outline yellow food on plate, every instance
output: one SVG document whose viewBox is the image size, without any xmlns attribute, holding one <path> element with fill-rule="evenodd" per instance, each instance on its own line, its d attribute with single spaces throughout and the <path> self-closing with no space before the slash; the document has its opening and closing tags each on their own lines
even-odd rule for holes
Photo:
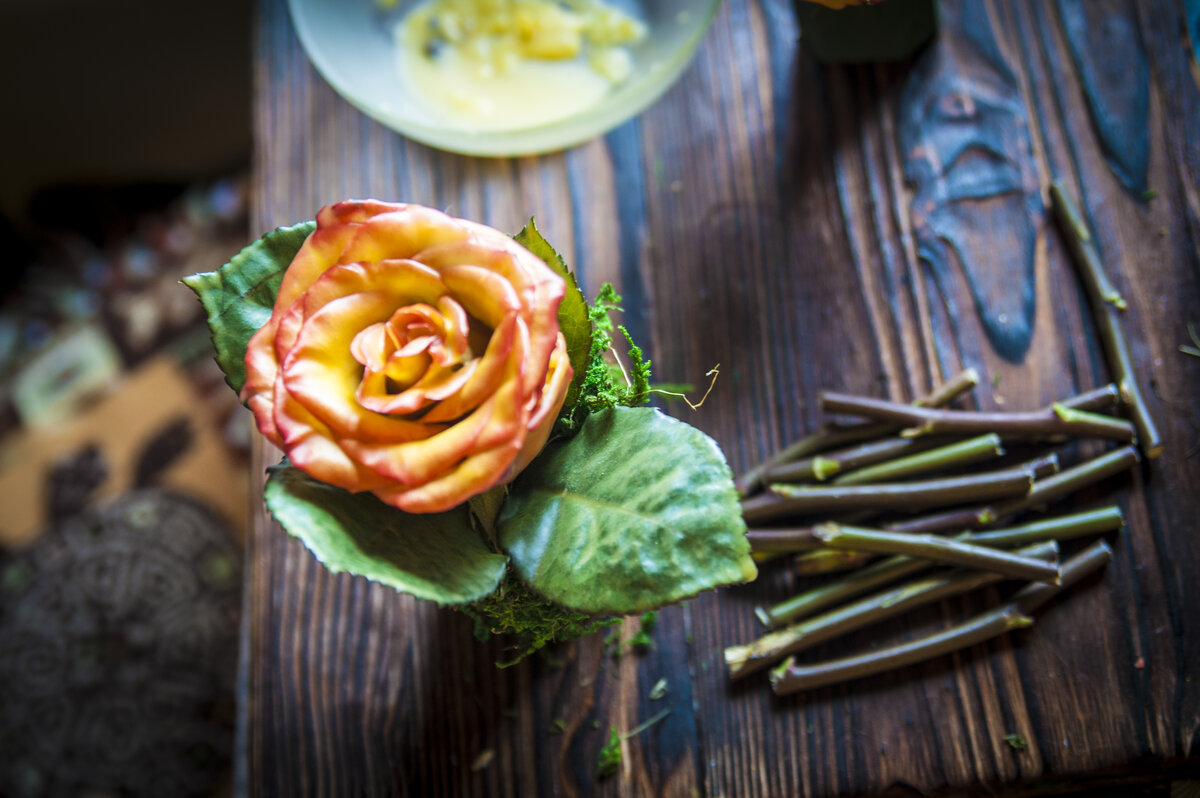
<svg viewBox="0 0 1200 798">
<path fill-rule="evenodd" d="M 427 0 L 405 15 L 395 28 L 402 79 L 430 117 L 438 123 L 482 131 L 510 130 L 533 127 L 565 118 L 585 110 L 630 76 L 634 64 L 628 48 L 646 36 L 646 24 L 623 11 L 595 0 L 571 0 L 565 3 L 548 0 Z"/>
</svg>

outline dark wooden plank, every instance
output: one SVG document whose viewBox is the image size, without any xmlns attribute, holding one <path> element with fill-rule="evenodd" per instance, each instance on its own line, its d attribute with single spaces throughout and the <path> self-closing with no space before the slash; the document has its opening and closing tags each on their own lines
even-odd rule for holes
<svg viewBox="0 0 1200 798">
<path fill-rule="evenodd" d="M 500 642 L 476 643 L 465 618 L 346 575 L 334 577 L 256 508 L 248 554 L 244 774 L 250 793 L 267 795 L 844 795 L 987 789 L 1034 792 L 1078 780 L 1139 779 L 1198 768 L 1200 632 L 1192 607 L 1200 605 L 1195 486 L 1200 484 L 1200 362 L 1176 351 L 1200 313 L 1199 92 L 1180 3 L 1108 3 L 1115 24 L 1132 25 L 1148 60 L 1147 183 L 1157 198 L 1134 196 L 1110 167 L 1061 15 L 1070 3 L 956 3 L 947 10 L 939 67 L 924 62 L 824 68 L 804 55 L 791 6 L 783 0 L 729 0 L 681 82 L 638 119 L 566 153 L 510 160 L 463 159 L 409 142 L 354 111 L 313 71 L 294 37 L 283 0 L 260 0 L 256 45 L 256 226 L 262 229 L 311 217 L 321 205 L 349 196 L 408 199 L 515 231 L 531 216 L 575 266 L 589 293 L 608 280 L 626 295 L 629 327 L 647 344 L 661 380 L 695 382 L 720 362 L 719 386 L 699 413 L 674 409 L 719 440 L 737 468 L 750 465 L 820 422 L 814 396 L 823 387 L 908 399 L 947 373 L 969 364 L 986 376 L 971 400 L 980 407 L 1032 407 L 1109 380 L 1081 289 L 1042 207 L 1048 180 L 1060 177 L 1082 198 L 1113 276 L 1131 305 L 1126 317 L 1139 373 L 1167 442 L 1166 454 L 1134 475 L 1067 503 L 1081 507 L 1116 489 L 1130 522 L 1107 572 L 1048 609 L 1034 629 L 896 673 L 776 700 L 762 679 L 729 685 L 720 650 L 757 635 L 753 605 L 783 598 L 796 580 L 771 568 L 755 584 L 706 595 L 663 612 L 653 652 L 606 659 L 599 635 L 504 671 L 492 665 L 504 655 Z M 989 125 L 1020 178 L 1013 194 L 970 199 L 937 215 L 914 169 L 913 144 L 947 147 Z M 625 743 L 622 773 L 598 783 L 594 763 L 611 725 L 626 730 L 668 705 L 668 719 Z M 1027 346 L 998 345 L 976 308 L 978 294 L 997 313 L 1022 311 L 1021 290 L 1033 298 Z M 892 630 L 917 632 L 983 608 L 995 592 L 917 612 Z M 950 114 L 944 128 L 906 133 L 905 115 L 918 95 Z M 935 251 L 950 223 L 971 268 Z M 877 643 L 879 629 L 823 647 L 830 655 Z M 962 91 L 972 112 L 991 100 L 1006 112 L 990 119 L 963 117 Z M 1031 747 L 1017 754 L 1002 739 L 1009 731 L 1025 735 Z M 653 702 L 648 691 L 666 677 L 669 697 Z"/>
</svg>

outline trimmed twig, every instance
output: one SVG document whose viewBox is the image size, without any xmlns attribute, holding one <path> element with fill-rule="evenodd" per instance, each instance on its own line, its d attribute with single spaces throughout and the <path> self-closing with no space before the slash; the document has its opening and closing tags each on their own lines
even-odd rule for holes
<svg viewBox="0 0 1200 798">
<path fill-rule="evenodd" d="M 979 383 L 979 376 L 977 370 L 971 367 L 959 372 L 921 397 L 914 400 L 913 405 L 928 407 L 941 407 L 948 404 L 960 396 L 976 387 Z"/>
<path fill-rule="evenodd" d="M 891 424 L 863 423 L 850 424 L 827 424 L 773 455 L 735 480 L 735 485 L 741 496 L 750 496 L 762 488 L 766 471 L 774 466 L 819 452 L 876 438 L 896 432 L 897 427 Z M 941 407 L 978 385 L 979 377 L 975 369 L 968 368 L 913 402 L 917 406 Z"/>
<path fill-rule="evenodd" d="M 1020 464 L 1016 467 L 1028 470 L 1034 475 L 1035 480 L 1044 478 L 1060 471 L 1060 466 L 1057 454 L 1051 451 L 1050 453 L 1038 456 L 1030 460 Z"/>
<path fill-rule="evenodd" d="M 892 436 L 866 443 L 773 466 L 765 471 L 763 478 L 766 483 L 789 483 L 820 482 L 850 470 L 892 459 L 898 456 L 928 449 L 937 445 L 936 439 L 927 443 L 917 439 Z"/>
<path fill-rule="evenodd" d="M 1110 383 L 1103 386 L 1069 398 L 1061 400 L 1057 403 L 1069 408 L 1080 410 L 1095 411 L 1112 408 L 1120 402 L 1120 395 L 1116 385 Z"/>
<path fill-rule="evenodd" d="M 1106 565 L 1112 558 L 1112 550 L 1104 540 L 1098 540 L 1062 564 L 1060 583 L 1056 585 L 1033 583 L 1027 585 L 1010 599 L 1009 604 L 1017 607 L 1021 612 L 1028 613 L 1034 612 L 1064 590 L 1072 586 Z"/>
<path fill-rule="evenodd" d="M 1012 469 L 955 477 L 886 484 L 842 486 L 807 486 L 771 485 L 769 493 L 743 500 L 741 504 L 743 515 L 748 524 L 781 518 L 785 516 L 842 510 L 849 511 L 869 509 L 912 510 L 933 506 L 945 506 L 983 500 L 1020 496 L 1027 493 L 1033 483 L 1032 475 L 1026 470 Z"/>
<path fill-rule="evenodd" d="M 797 664 L 792 656 L 780 667 L 772 671 L 770 679 L 774 691 L 778 696 L 888 671 L 985 642 L 1009 630 L 1031 626 L 1033 621 L 1028 615 L 1063 590 L 1104 565 L 1111 559 L 1111 550 L 1102 540 L 1064 563 L 1061 585 L 1035 584 L 1022 589 L 1008 603 L 965 622 L 929 636 L 883 649 L 840 659 L 803 665 Z"/>
<path fill-rule="evenodd" d="M 897 555 L 872 564 L 848 576 L 811 589 L 768 608 L 756 608 L 756 614 L 765 626 L 773 628 L 787 624 L 826 608 L 931 567 L 927 561 Z M 982 532 L 964 532 L 955 539 L 989 546 L 1000 547 L 1024 545 L 1047 539 L 1064 540 L 1116 530 L 1123 526 L 1123 516 L 1118 506 L 1094 509 L 1027 524 Z M 785 530 L 799 539 L 812 530 Z"/>
<path fill-rule="evenodd" d="M 904 434 L 920 435 L 937 433 L 978 434 L 992 432 L 1007 436 L 1040 437 L 1067 436 L 1104 438 L 1126 443 L 1135 439 L 1134 427 L 1125 420 L 1077 409 L 1058 403 L 1035 411 L 1017 412 L 966 411 L 916 407 L 883 400 L 824 391 L 821 395 L 822 406 L 827 412 L 857 415 L 906 426 Z"/>
<path fill-rule="evenodd" d="M 982 545 L 996 547 L 1013 546 L 1048 539 L 1060 540 L 1092 534 L 1099 534 L 1119 529 L 1124 525 L 1123 513 L 1116 505 L 1093 510 L 1080 512 L 1012 527 L 988 531 L 964 532 L 958 539 Z M 818 550 L 823 544 L 816 532 L 816 527 L 806 527 L 771 529 L 748 529 L 746 535 L 754 552 L 790 553 Z M 902 532 L 887 529 L 879 531 L 910 537 L 925 533 Z"/>
<path fill-rule="evenodd" d="M 1098 250 L 1078 209 L 1061 182 L 1055 180 L 1050 189 L 1052 206 L 1076 268 L 1088 295 L 1094 320 L 1123 402 L 1131 412 L 1143 452 L 1152 459 L 1161 455 L 1164 445 L 1137 381 L 1131 354 L 1120 316 L 1126 305 L 1108 278 Z"/>
<path fill-rule="evenodd" d="M 1109 477 L 1131 469 L 1139 460 L 1138 449 L 1134 446 L 1128 446 L 1111 450 L 1097 457 L 1040 480 L 1035 481 L 1032 488 L 1025 496 L 995 505 L 993 511 L 998 518 L 1010 515 L 1048 503 Z"/>
<path fill-rule="evenodd" d="M 814 527 L 813 536 L 824 544 L 837 549 L 907 556 L 983 571 L 997 573 L 1010 578 L 1057 583 L 1059 576 L 1057 564 L 1051 564 L 980 545 L 933 535 L 911 535 L 829 523 Z"/>
<path fill-rule="evenodd" d="M 768 608 L 757 608 L 756 613 L 765 626 L 773 628 L 787 624 L 818 611 L 931 567 L 930 562 L 904 557 L 891 557 L 864 567 L 845 577 L 811 589 Z"/>
<path fill-rule="evenodd" d="M 895 646 L 856 656 L 805 665 L 797 664 L 791 656 L 780 667 L 771 672 L 770 680 L 773 691 L 780 696 L 807 689 L 811 689 L 884 672 L 964 649 L 989 640 L 1011 630 L 1032 626 L 1033 620 L 1017 608 L 1006 605 L 938 633 Z"/>
<path fill-rule="evenodd" d="M 786 656 L 850 632 L 899 615 L 921 606 L 970 591 L 1005 579 L 1001 574 L 982 572 L 956 572 L 924 578 L 871 595 L 845 606 L 765 635 L 749 644 L 725 648 L 724 655 L 730 678 L 735 679 L 762 669 Z M 1028 558 L 1057 560 L 1058 549 L 1053 540 L 1023 549 L 1020 553 Z"/>
<path fill-rule="evenodd" d="M 849 550 L 828 549 L 821 549 L 805 552 L 795 557 L 793 567 L 795 573 L 800 576 L 815 576 L 842 572 L 858 568 L 876 557 L 874 553 Z"/>
<path fill-rule="evenodd" d="M 802 527 L 761 529 L 749 528 L 746 533 L 747 540 L 750 544 L 752 552 L 789 553 L 812 551 L 821 547 L 819 542 L 815 540 L 811 526 Z"/>
<path fill-rule="evenodd" d="M 1096 534 L 1102 534 L 1120 529 L 1125 523 L 1120 507 L 1114 506 L 1076 513 L 1003 529 L 964 533 L 959 539 L 986 546 L 1017 546 L 1048 539 L 1061 540 Z"/>
<path fill-rule="evenodd" d="M 885 530 L 912 534 L 953 530 L 976 529 L 989 526 L 1007 516 L 1051 502 L 1082 488 L 1129 469 L 1138 462 L 1138 451 L 1133 445 L 1116 449 L 1055 474 L 1036 480 L 1026 496 L 1005 502 L 937 513 L 885 524 Z"/>
<path fill-rule="evenodd" d="M 974 463 L 1003 455 L 1000 436 L 991 433 L 902 457 L 877 463 L 834 478 L 831 484 L 848 485 L 882 482 L 910 477 L 930 472 Z"/>
</svg>

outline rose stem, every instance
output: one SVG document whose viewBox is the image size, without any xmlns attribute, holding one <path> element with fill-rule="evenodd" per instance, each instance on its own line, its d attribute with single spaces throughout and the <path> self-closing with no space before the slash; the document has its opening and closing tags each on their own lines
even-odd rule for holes
<svg viewBox="0 0 1200 798">
<path fill-rule="evenodd" d="M 1161 455 L 1164 445 L 1136 379 L 1132 358 L 1120 315 L 1127 306 L 1109 280 L 1098 251 L 1076 205 L 1058 180 L 1050 188 L 1052 206 L 1076 268 L 1088 295 L 1093 317 L 1118 386 L 1121 399 L 1129 409 L 1137 429 L 1139 441 L 1147 457 L 1152 459 Z"/>
<path fill-rule="evenodd" d="M 930 576 L 868 596 L 848 605 L 765 635 L 749 644 L 725 648 L 724 655 L 730 678 L 735 679 L 759 670 L 788 655 L 860 628 L 894 617 L 921 606 L 970 591 L 1005 578 L 994 572 L 966 571 Z M 1021 549 L 1020 553 L 1025 557 L 1057 560 L 1058 548 L 1054 540 Z"/>
<path fill-rule="evenodd" d="M 770 680 L 775 694 L 782 695 L 880 673 L 960 650 L 984 642 L 1012 629 L 1027 627 L 1033 622 L 1028 614 L 1065 589 L 1101 567 L 1111 559 L 1111 550 L 1103 541 L 1099 541 L 1064 563 L 1061 585 L 1038 584 L 1021 589 L 1008 603 L 961 624 L 926 637 L 883 649 L 836 660 L 800 665 L 791 657 L 771 673 Z"/>
<path fill-rule="evenodd" d="M 903 434 L 920 435 L 934 433 L 976 434 L 990 432 L 1011 436 L 1089 436 L 1129 442 L 1135 438 L 1133 426 L 1125 420 L 1077 409 L 1058 403 L 1036 411 L 1016 412 L 967 411 L 914 407 L 884 400 L 823 391 L 821 395 L 822 406 L 827 412 L 863 416 L 881 421 L 887 421 L 907 427 Z"/>
<path fill-rule="evenodd" d="M 944 564 L 1001 574 L 1010 578 L 1057 583 L 1059 576 L 1057 564 L 1049 564 L 985 546 L 932 535 L 915 535 L 882 531 L 833 523 L 824 523 L 814 528 L 814 536 L 825 545 L 842 550 L 872 552 L 878 554 L 905 555 Z"/>
<path fill-rule="evenodd" d="M 888 481 L 952 467 L 970 464 L 1004 454 L 999 436 L 992 433 L 979 436 L 914 454 L 874 464 L 834 478 L 830 484 L 849 485 Z"/>
<path fill-rule="evenodd" d="M 950 529 L 977 528 L 991 525 L 1003 517 L 1050 502 L 1077 490 L 1131 468 L 1139 459 L 1136 447 L 1128 446 L 1112 450 L 1090 460 L 1034 482 L 1027 496 L 1007 502 L 929 515 L 887 524 L 883 527 L 889 531 L 913 533 L 934 532 Z"/>
<path fill-rule="evenodd" d="M 1030 489 L 1034 479 L 1028 470 L 1010 469 L 963 476 L 884 484 L 843 486 L 807 486 L 771 485 L 769 493 L 743 500 L 741 504 L 744 518 L 749 523 L 774 519 L 784 516 L 831 511 L 851 511 L 863 509 L 909 509 L 967 503 L 972 501 L 1025 495 Z"/>
<path fill-rule="evenodd" d="M 865 567 L 846 577 L 811 589 L 768 608 L 757 608 L 756 614 L 766 627 L 778 627 L 878 587 L 914 574 L 932 566 L 927 561 L 899 556 L 885 559 Z M 1112 506 L 1095 510 L 1085 511 L 1023 525 L 984 532 L 965 532 L 959 539 L 996 547 L 1021 545 L 1047 538 L 1063 540 L 1120 529 L 1124 521 L 1119 507 Z M 786 530 L 797 534 L 806 530 Z"/>
<path fill-rule="evenodd" d="M 810 454 L 883 436 L 897 431 L 896 425 L 865 422 L 844 425 L 826 424 L 775 454 L 759 465 L 749 470 L 734 482 L 741 496 L 748 496 L 758 491 L 764 484 L 763 478 L 766 471 L 772 467 Z M 978 385 L 979 377 L 975 368 L 968 368 L 914 401 L 914 405 L 937 407 L 943 406 Z"/>
<path fill-rule="evenodd" d="M 866 443 L 773 466 L 764 471 L 763 478 L 766 483 L 792 483 L 824 481 L 836 475 L 849 470 L 891 459 L 900 455 L 924 450 L 937 445 L 936 440 L 924 446 L 919 438 L 887 437 Z"/>
</svg>

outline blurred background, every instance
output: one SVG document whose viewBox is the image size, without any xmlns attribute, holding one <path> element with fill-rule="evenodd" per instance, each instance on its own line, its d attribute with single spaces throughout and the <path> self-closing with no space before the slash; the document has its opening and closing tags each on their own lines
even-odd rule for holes
<svg viewBox="0 0 1200 798">
<path fill-rule="evenodd" d="M 243 0 L 182 4 L 132 0 L 0 0 L 0 444 L 0 796 L 211 796 L 231 793 L 243 525 L 247 503 L 248 418 L 213 363 L 199 303 L 178 281 L 184 274 L 218 268 L 248 240 L 246 197 L 251 141 L 251 4 Z"/>
</svg>

